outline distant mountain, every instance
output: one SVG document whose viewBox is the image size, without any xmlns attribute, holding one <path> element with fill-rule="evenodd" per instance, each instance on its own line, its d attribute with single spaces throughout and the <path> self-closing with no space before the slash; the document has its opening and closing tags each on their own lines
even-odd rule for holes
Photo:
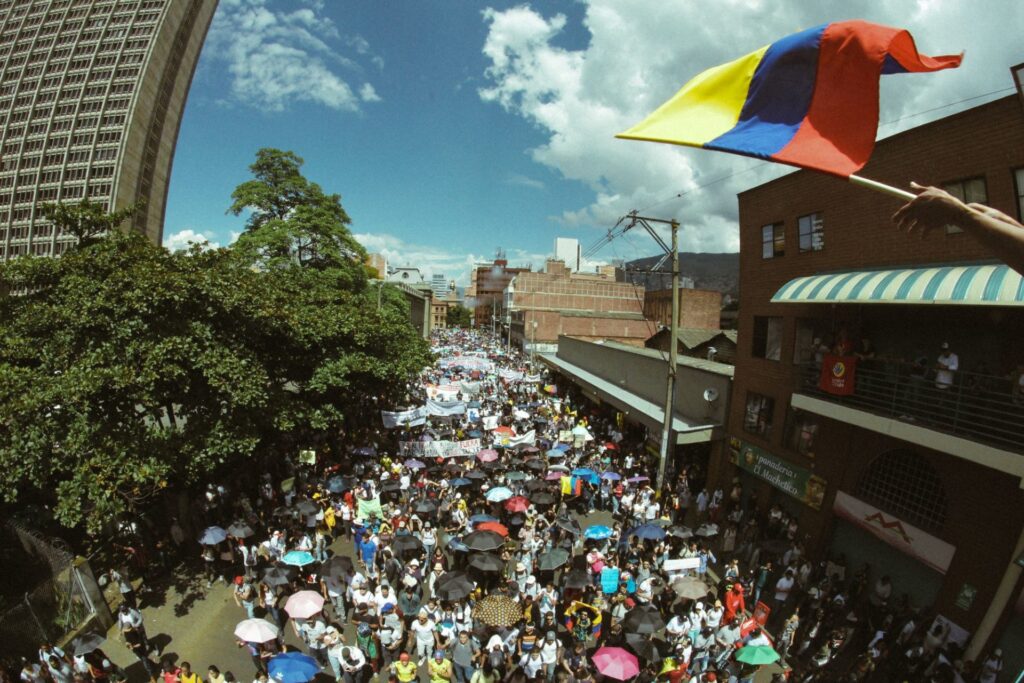
<svg viewBox="0 0 1024 683">
<path fill-rule="evenodd" d="M 739 253 L 680 253 L 681 277 L 692 279 L 694 288 L 720 291 L 733 297 L 738 297 L 739 277 Z M 651 270 L 662 260 L 662 256 L 652 256 L 625 262 L 616 271 L 616 279 L 644 285 L 647 290 L 667 289 L 671 287 L 671 278 L 667 258 L 657 271 Z"/>
</svg>

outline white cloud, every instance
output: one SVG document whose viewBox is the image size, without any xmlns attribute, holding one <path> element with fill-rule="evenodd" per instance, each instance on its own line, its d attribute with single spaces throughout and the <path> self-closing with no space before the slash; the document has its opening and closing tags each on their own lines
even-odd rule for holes
<svg viewBox="0 0 1024 683">
<path fill-rule="evenodd" d="M 215 236 L 212 232 L 197 232 L 191 229 L 183 229 L 183 230 L 164 237 L 163 246 L 171 251 L 177 251 L 186 250 L 190 248 L 192 244 L 206 244 L 205 248 L 214 249 L 219 248 L 220 244 L 213 240 Z"/>
<path fill-rule="evenodd" d="M 954 107 L 919 116 L 907 116 L 976 95 L 1012 87 L 1007 68 L 1020 60 L 1014 28 L 1024 25 L 1024 3 L 998 0 L 981 12 L 968 3 L 945 0 L 918 0 L 912 10 L 904 3 L 877 3 L 866 0 L 808 0 L 785 4 L 731 0 L 695 0 L 667 3 L 644 0 L 585 0 L 584 28 L 590 41 L 578 51 L 561 47 L 563 33 L 571 29 L 564 15 L 546 15 L 525 5 L 502 11 L 487 9 L 482 13 L 489 30 L 482 50 L 489 63 L 480 97 L 531 123 L 545 135 L 545 142 L 529 151 L 533 160 L 591 188 L 595 197 L 589 204 L 566 211 L 557 218 L 569 226 L 608 228 L 632 208 L 679 220 L 686 226 L 679 239 L 684 250 L 735 251 L 738 247 L 736 193 L 792 169 L 725 154 L 617 139 L 613 136 L 641 120 L 701 70 L 729 61 L 796 31 L 839 18 L 862 17 L 870 21 L 908 28 L 925 54 L 967 53 L 963 68 L 931 74 L 892 76 L 883 79 L 881 121 L 902 121 L 879 128 L 882 137 L 957 111 Z M 978 99 L 958 108 L 978 105 Z"/>
<path fill-rule="evenodd" d="M 526 187 L 527 188 L 541 190 L 545 189 L 545 185 L 542 181 L 517 173 L 509 173 L 505 179 L 505 183 L 509 185 Z"/>
<path fill-rule="evenodd" d="M 336 24 L 325 14 L 322 2 L 304 2 L 304 6 L 294 10 L 294 3 L 278 3 L 271 0 L 223 0 L 220 4 L 209 33 L 207 48 L 214 58 L 226 64 L 230 79 L 230 89 L 224 101 L 240 103 L 268 111 L 283 111 L 295 102 L 309 102 L 340 111 L 359 111 L 361 102 L 379 101 L 371 83 L 364 84 L 358 92 L 350 85 L 351 72 L 357 74 L 362 72 L 358 59 L 377 64 L 369 44 L 362 36 L 343 38 Z M 351 56 L 344 55 L 346 46 Z"/>
</svg>

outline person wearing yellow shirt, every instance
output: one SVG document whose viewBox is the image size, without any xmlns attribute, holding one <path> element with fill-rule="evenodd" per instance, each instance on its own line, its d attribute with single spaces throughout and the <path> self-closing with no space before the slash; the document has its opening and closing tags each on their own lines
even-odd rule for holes
<svg viewBox="0 0 1024 683">
<path fill-rule="evenodd" d="M 192 671 L 189 662 L 182 662 L 178 679 L 179 683 L 202 683 L 202 679 L 198 673 Z"/>
<path fill-rule="evenodd" d="M 392 668 L 399 683 L 410 683 L 417 679 L 417 664 L 411 661 L 409 654 L 406 652 L 402 652 L 397 661 L 393 662 Z"/>
<path fill-rule="evenodd" d="M 453 667 L 451 661 L 445 658 L 445 654 L 443 650 L 437 649 L 428 664 L 428 668 L 430 679 L 430 683 L 450 683 L 453 678 Z"/>
</svg>

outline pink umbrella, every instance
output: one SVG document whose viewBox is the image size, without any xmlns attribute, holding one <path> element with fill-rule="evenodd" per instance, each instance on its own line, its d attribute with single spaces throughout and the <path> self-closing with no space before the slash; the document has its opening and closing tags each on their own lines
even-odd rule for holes
<svg viewBox="0 0 1024 683">
<path fill-rule="evenodd" d="M 615 647 L 602 647 L 596 651 L 592 657 L 592 661 L 599 672 L 603 675 L 617 680 L 625 681 L 639 674 L 638 658 L 623 648 Z"/>
<path fill-rule="evenodd" d="M 322 611 L 324 604 L 324 599 L 321 594 L 308 590 L 303 590 L 295 593 L 289 597 L 285 605 L 285 610 L 292 618 L 301 619 L 306 619 Z"/>
<path fill-rule="evenodd" d="M 478 452 L 475 456 L 482 462 L 492 462 L 497 460 L 499 456 L 498 451 L 491 449 L 485 449 Z"/>
<path fill-rule="evenodd" d="M 545 476 L 545 480 L 549 481 L 560 480 L 564 474 L 560 472 L 547 472 L 549 473 Z"/>
</svg>

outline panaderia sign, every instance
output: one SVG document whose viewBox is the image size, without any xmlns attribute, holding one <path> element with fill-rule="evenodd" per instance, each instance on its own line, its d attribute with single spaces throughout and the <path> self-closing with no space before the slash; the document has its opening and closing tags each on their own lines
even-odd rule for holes
<svg viewBox="0 0 1024 683">
<path fill-rule="evenodd" d="M 770 483 L 777 488 L 815 509 L 820 509 L 827 487 L 827 481 L 807 470 L 782 459 L 763 449 L 733 437 L 729 439 L 732 461 L 739 467 Z"/>
</svg>

